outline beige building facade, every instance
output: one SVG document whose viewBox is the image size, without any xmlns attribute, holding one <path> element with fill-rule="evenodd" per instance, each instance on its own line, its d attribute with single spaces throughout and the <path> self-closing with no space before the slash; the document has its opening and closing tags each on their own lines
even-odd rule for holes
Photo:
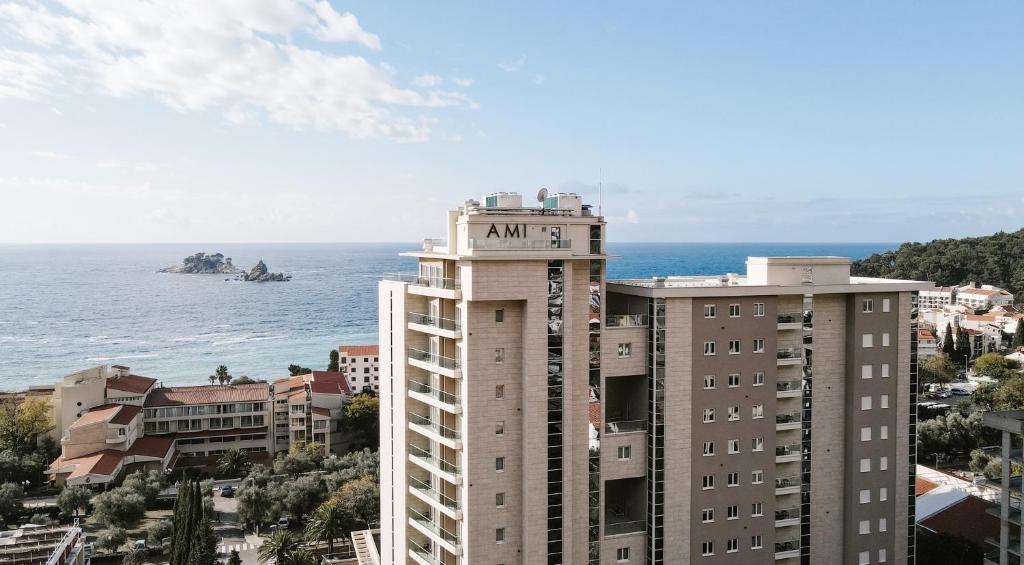
<svg viewBox="0 0 1024 565">
<path fill-rule="evenodd" d="M 929 283 L 850 277 L 850 260 L 837 257 L 749 257 L 746 274 L 605 281 L 604 222 L 571 194 L 547 196 L 540 207 L 524 207 L 518 194 L 500 193 L 467 203 L 447 215 L 447 246 L 427 239 L 415 274 L 384 277 L 380 291 L 382 563 L 460 564 L 767 563 L 914 563 L 913 523 L 916 383 L 916 298 Z"/>
</svg>

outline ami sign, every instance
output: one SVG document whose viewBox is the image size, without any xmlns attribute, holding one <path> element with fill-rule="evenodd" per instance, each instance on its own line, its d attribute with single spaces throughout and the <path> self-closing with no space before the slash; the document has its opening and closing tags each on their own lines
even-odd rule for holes
<svg viewBox="0 0 1024 565">
<path fill-rule="evenodd" d="M 486 236 L 488 238 L 496 237 L 499 238 L 522 238 L 526 237 L 526 224 L 503 224 L 503 232 L 499 230 L 496 224 L 491 224 Z"/>
</svg>

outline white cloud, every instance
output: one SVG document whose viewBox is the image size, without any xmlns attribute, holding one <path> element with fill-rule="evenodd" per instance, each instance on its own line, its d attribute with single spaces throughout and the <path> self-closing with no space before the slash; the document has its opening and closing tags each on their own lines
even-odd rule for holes
<svg viewBox="0 0 1024 565">
<path fill-rule="evenodd" d="M 340 130 L 355 138 L 379 137 L 414 142 L 429 138 L 432 119 L 423 113 L 435 108 L 476 106 L 469 98 L 459 92 L 423 91 L 394 85 L 395 70 L 384 63 L 375 64 L 358 55 L 336 53 L 338 47 L 319 43 L 349 43 L 376 50 L 381 48 L 379 36 L 363 30 L 354 14 L 336 11 L 324 0 L 268 0 L 259 2 L 187 0 L 176 2 L 148 2 L 93 0 L 61 0 L 60 8 L 49 8 L 30 0 L 0 4 L 0 32 L 22 39 L 32 50 L 0 49 L 0 99 L 38 99 L 65 83 L 77 90 L 93 89 L 113 97 L 150 96 L 180 112 L 218 111 L 231 123 L 256 123 L 265 121 L 301 129 Z M 293 41 L 303 34 L 308 41 Z"/>
<path fill-rule="evenodd" d="M 421 87 L 431 87 L 440 85 L 443 81 L 443 79 L 437 75 L 428 74 L 415 77 L 412 84 Z"/>
<path fill-rule="evenodd" d="M 155 171 L 159 168 L 156 164 L 148 162 L 135 162 L 112 159 L 97 161 L 95 167 L 102 169 L 115 169 L 130 170 L 138 172 L 151 172 Z"/>
<path fill-rule="evenodd" d="M 30 153 L 33 156 L 45 159 L 59 160 L 63 160 L 70 159 L 70 155 L 59 153 L 47 151 L 34 151 Z"/>
<path fill-rule="evenodd" d="M 458 86 L 463 87 L 468 87 L 473 85 L 474 80 L 470 78 L 452 78 L 452 82 Z"/>
<path fill-rule="evenodd" d="M 512 73 L 522 70 L 525 65 L 527 59 L 525 55 L 521 55 L 520 57 L 512 61 L 506 62 L 499 62 L 498 67 L 505 72 Z"/>
</svg>

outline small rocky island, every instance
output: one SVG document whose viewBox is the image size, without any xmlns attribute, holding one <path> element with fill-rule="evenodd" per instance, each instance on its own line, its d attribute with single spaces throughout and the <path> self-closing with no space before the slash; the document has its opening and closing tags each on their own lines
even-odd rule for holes
<svg viewBox="0 0 1024 565">
<path fill-rule="evenodd" d="M 219 253 L 208 254 L 200 252 L 185 258 L 181 264 L 161 269 L 157 272 L 166 273 L 191 274 L 225 274 L 236 275 L 235 280 L 250 282 L 285 282 L 291 280 L 291 276 L 283 273 L 271 273 L 262 259 L 251 269 L 247 271 L 234 266 L 231 258 L 225 258 L 223 254 Z"/>
</svg>

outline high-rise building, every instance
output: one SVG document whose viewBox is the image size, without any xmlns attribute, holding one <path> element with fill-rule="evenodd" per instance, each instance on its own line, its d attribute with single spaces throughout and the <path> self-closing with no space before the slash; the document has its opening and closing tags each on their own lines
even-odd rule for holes
<svg viewBox="0 0 1024 565">
<path fill-rule="evenodd" d="M 850 259 L 835 257 L 749 257 L 746 274 L 605 281 L 605 223 L 573 194 L 542 195 L 540 207 L 523 207 L 519 194 L 500 193 L 467 203 L 447 215 L 447 244 L 425 239 L 417 274 L 386 276 L 380 285 L 381 562 L 434 564 L 913 563 L 916 390 L 917 293 L 930 283 L 850 277 Z"/>
</svg>

